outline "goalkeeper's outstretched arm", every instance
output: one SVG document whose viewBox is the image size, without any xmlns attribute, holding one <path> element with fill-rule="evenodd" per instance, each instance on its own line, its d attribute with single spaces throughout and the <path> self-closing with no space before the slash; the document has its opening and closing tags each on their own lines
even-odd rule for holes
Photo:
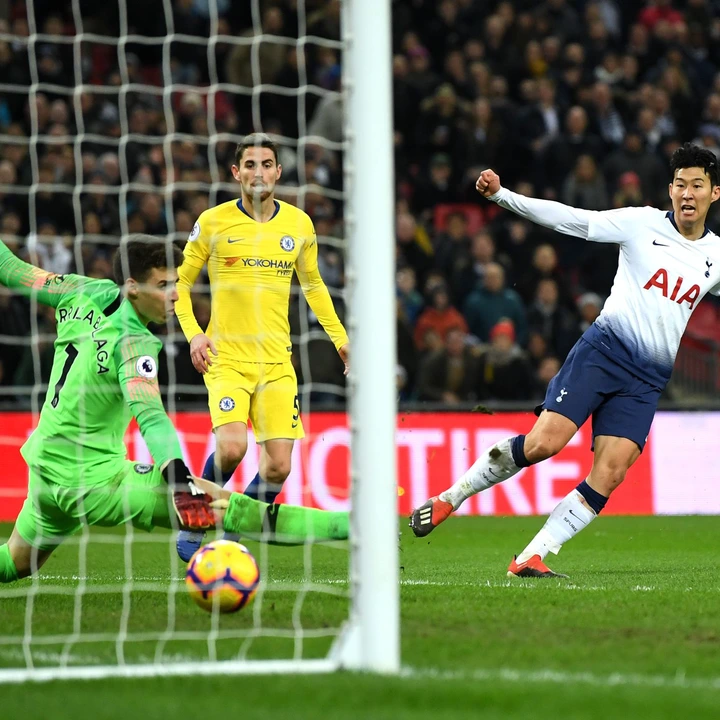
<svg viewBox="0 0 720 720">
<path fill-rule="evenodd" d="M 114 284 L 109 281 L 101 281 L 74 274 L 60 275 L 43 270 L 16 257 L 8 247 L 0 239 L 0 284 L 28 297 L 35 296 L 40 303 L 54 307 L 58 306 L 64 296 L 71 295 L 94 286 L 102 287 L 103 293 L 111 295 L 114 299 L 120 297 L 120 290 L 115 291 Z"/>
</svg>

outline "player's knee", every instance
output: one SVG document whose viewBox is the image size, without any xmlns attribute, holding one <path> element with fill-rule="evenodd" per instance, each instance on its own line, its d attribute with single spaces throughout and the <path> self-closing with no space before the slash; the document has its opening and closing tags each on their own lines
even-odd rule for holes
<svg viewBox="0 0 720 720">
<path fill-rule="evenodd" d="M 286 459 L 278 460 L 270 460 L 267 464 L 265 471 L 264 480 L 269 483 L 282 484 L 290 474 L 291 466 L 290 458 Z"/>
<path fill-rule="evenodd" d="M 223 472 L 229 472 L 235 469 L 242 460 L 247 450 L 247 442 L 240 440 L 226 440 L 224 441 L 219 441 L 216 450 L 216 456 L 219 461 L 219 466 Z"/>
</svg>

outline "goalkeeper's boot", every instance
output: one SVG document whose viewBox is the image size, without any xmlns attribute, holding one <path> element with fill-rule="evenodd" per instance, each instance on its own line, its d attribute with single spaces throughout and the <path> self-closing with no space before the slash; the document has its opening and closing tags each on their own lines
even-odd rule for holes
<svg viewBox="0 0 720 720">
<path fill-rule="evenodd" d="M 569 578 L 564 574 L 556 573 L 546 566 L 539 555 L 533 555 L 530 559 L 522 563 L 517 563 L 517 556 L 514 556 L 508 568 L 507 577 L 532 578 Z"/>
<path fill-rule="evenodd" d="M 412 512 L 409 525 L 416 537 L 425 537 L 436 527 L 448 518 L 453 511 L 453 504 L 440 500 L 439 497 L 431 497 L 428 501 Z"/>
<path fill-rule="evenodd" d="M 177 535 L 176 544 L 177 553 L 181 560 L 188 562 L 194 554 L 200 547 L 205 535 L 205 531 L 198 531 L 180 530 Z"/>
</svg>

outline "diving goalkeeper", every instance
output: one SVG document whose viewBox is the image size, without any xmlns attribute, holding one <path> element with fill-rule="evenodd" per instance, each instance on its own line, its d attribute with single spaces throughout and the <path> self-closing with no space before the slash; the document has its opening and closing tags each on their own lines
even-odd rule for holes
<svg viewBox="0 0 720 720">
<path fill-rule="evenodd" d="M 183 461 L 177 434 L 163 407 L 157 377 L 159 342 L 147 328 L 149 322 L 164 324 L 174 311 L 178 267 L 183 254 L 173 245 L 146 235 L 135 235 L 117 252 L 113 265 L 116 282 L 73 275 L 55 275 L 21 261 L 0 240 L 0 284 L 56 308 L 58 335 L 47 397 L 37 427 L 20 451 L 30 468 L 28 494 L 7 544 L 0 545 L 0 582 L 9 582 L 35 573 L 64 539 L 79 531 L 83 525 L 115 526 L 129 522 L 136 528 L 149 531 L 154 527 L 206 530 L 219 525 L 232 532 L 280 544 L 348 538 L 348 514 L 266 504 L 239 493 L 229 493 L 213 483 L 193 477 Z M 127 460 L 123 438 L 133 415 L 156 464 L 146 465 Z"/>
</svg>

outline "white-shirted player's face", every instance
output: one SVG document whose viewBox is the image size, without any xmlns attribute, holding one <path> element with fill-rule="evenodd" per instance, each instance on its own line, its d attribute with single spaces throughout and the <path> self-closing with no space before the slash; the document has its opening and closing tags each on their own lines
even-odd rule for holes
<svg viewBox="0 0 720 720">
<path fill-rule="evenodd" d="M 711 203 L 720 198 L 720 186 L 712 187 L 710 179 L 703 169 L 698 167 L 678 169 L 672 182 L 669 187 L 669 192 L 672 202 L 676 223 L 689 226 L 699 222 L 704 223 Z"/>
<path fill-rule="evenodd" d="M 241 158 L 239 166 L 233 165 L 232 172 L 235 179 L 241 183 L 243 194 L 254 199 L 259 198 L 262 202 L 273 195 L 275 186 L 281 175 L 282 169 L 276 162 L 274 153 L 270 148 L 256 147 L 250 147 L 245 150 Z"/>
</svg>

